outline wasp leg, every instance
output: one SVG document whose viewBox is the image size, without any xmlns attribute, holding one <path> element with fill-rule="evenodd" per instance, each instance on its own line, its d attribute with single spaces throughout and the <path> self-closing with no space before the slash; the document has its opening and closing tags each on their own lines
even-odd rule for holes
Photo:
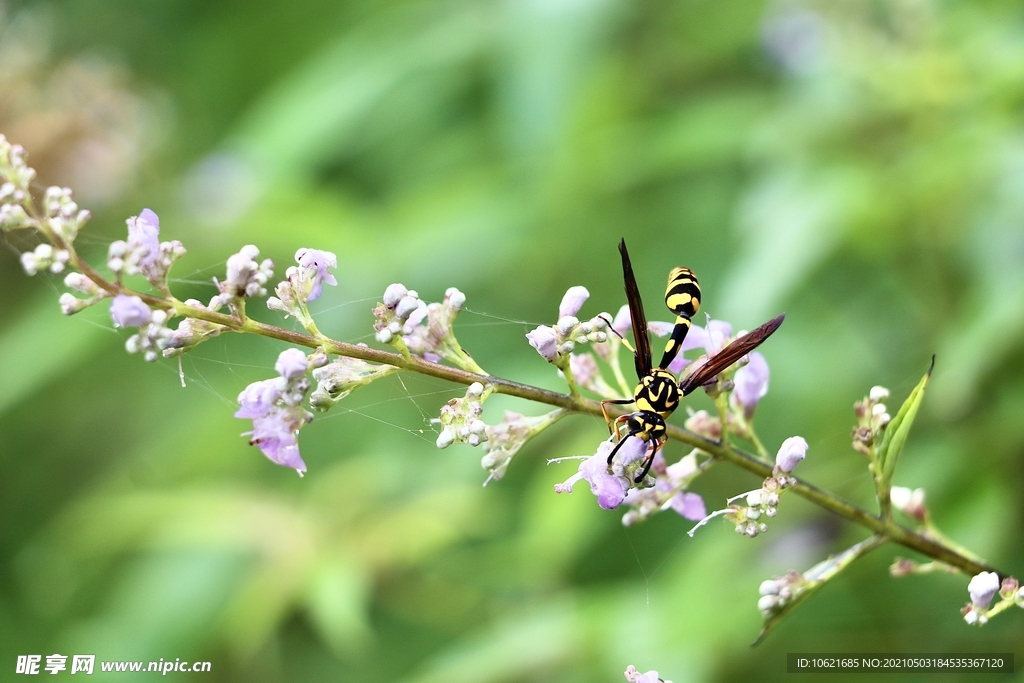
<svg viewBox="0 0 1024 683">
<path fill-rule="evenodd" d="M 646 459 L 642 470 L 634 479 L 634 483 L 640 483 L 647 475 L 653 463 L 653 461 L 658 451 L 664 445 L 664 440 L 660 439 L 656 439 L 654 442 L 654 447 L 650 454 Z"/>
<path fill-rule="evenodd" d="M 616 444 L 609 456 L 608 455 L 607 463 L 610 467 L 614 457 L 622 446 L 626 441 L 629 437 L 637 435 L 641 433 L 638 429 L 637 431 L 630 432 L 620 438 L 620 439 Z"/>
<path fill-rule="evenodd" d="M 612 421 L 607 412 L 606 407 L 607 404 L 616 405 L 629 405 L 634 403 L 634 399 L 624 399 L 622 400 L 605 400 L 601 401 L 602 412 L 610 433 L 614 433 L 612 427 Z"/>
</svg>

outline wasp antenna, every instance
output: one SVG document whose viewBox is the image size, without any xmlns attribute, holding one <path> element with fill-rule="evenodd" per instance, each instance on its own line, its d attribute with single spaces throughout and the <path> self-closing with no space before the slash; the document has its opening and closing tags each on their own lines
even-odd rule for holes
<svg viewBox="0 0 1024 683">
<path fill-rule="evenodd" d="M 932 376 L 932 372 L 935 368 L 935 355 L 933 352 L 932 357 L 932 364 L 928 366 L 928 376 L 930 377 Z"/>
</svg>

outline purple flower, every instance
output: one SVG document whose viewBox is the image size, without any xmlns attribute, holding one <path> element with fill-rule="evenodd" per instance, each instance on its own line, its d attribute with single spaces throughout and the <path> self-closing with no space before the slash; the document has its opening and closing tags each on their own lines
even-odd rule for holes
<svg viewBox="0 0 1024 683">
<path fill-rule="evenodd" d="M 618 451 L 610 474 L 607 459 L 616 444 L 610 440 L 602 441 L 595 454 L 580 463 L 577 473 L 561 484 L 554 486 L 557 493 L 572 493 L 572 486 L 581 479 L 587 481 L 600 506 L 605 509 L 614 509 L 622 503 L 631 485 L 629 478 L 622 473 L 625 466 L 644 457 L 648 448 L 648 443 L 636 437 L 629 437 Z"/>
<path fill-rule="evenodd" d="M 138 217 L 132 217 L 127 220 L 128 232 L 128 248 L 136 254 L 137 264 L 144 273 L 155 267 L 160 256 L 159 227 L 159 218 L 152 210 L 145 208 Z"/>
<path fill-rule="evenodd" d="M 526 335 L 529 342 L 544 358 L 550 362 L 555 358 L 557 351 L 557 334 L 553 327 L 541 325 Z"/>
<path fill-rule="evenodd" d="M 296 379 L 305 375 L 308 368 L 308 364 L 306 354 L 300 350 L 295 348 L 290 348 L 280 353 L 275 366 L 275 370 L 283 377 L 287 380 L 291 380 Z"/>
<path fill-rule="evenodd" d="M 607 457 L 612 444 L 609 440 L 601 444 L 608 444 L 609 448 L 600 447 L 597 453 L 581 463 L 579 472 L 588 483 L 600 506 L 605 509 L 613 509 L 623 502 L 629 485 L 628 481 L 623 477 L 608 473 Z"/>
<path fill-rule="evenodd" d="M 112 301 L 110 308 L 111 317 L 115 325 L 119 327 L 139 327 L 149 324 L 152 318 L 152 312 L 148 305 L 144 303 L 139 296 L 117 295 Z"/>
<path fill-rule="evenodd" d="M 306 471 L 306 466 L 300 455 L 297 439 L 297 432 L 302 423 L 295 424 L 293 409 L 274 409 L 265 416 L 253 420 L 253 429 L 250 444 L 258 446 L 263 453 L 272 461 L 281 465 L 293 468 L 301 475 Z"/>
<path fill-rule="evenodd" d="M 238 396 L 239 410 L 233 415 L 237 418 L 246 419 L 256 419 L 266 417 L 282 394 L 281 381 L 275 378 L 255 382 L 247 386 Z"/>
<path fill-rule="evenodd" d="M 312 276 L 312 286 L 307 301 L 312 301 L 320 297 L 322 290 L 322 282 L 331 285 L 337 285 L 337 281 L 333 275 L 329 273 L 329 268 L 337 267 L 337 258 L 334 253 L 320 250 L 305 248 L 300 248 L 295 255 L 296 260 L 300 266 L 306 269 L 316 269 Z"/>
<path fill-rule="evenodd" d="M 742 408 L 747 419 L 751 417 L 759 400 L 765 396 L 768 390 L 769 372 L 768 364 L 761 353 L 754 351 L 749 356 L 749 363 L 735 372 L 734 378 L 735 388 L 731 396 Z"/>
<path fill-rule="evenodd" d="M 692 521 L 698 521 L 706 517 L 707 513 L 705 503 L 700 495 L 692 492 L 679 492 L 670 501 L 671 507 L 679 514 L 685 518 Z"/>
<path fill-rule="evenodd" d="M 794 436 L 786 439 L 781 445 L 776 457 L 776 468 L 782 472 L 787 473 L 791 472 L 804 458 L 809 446 L 803 438 L 798 436 Z"/>
<path fill-rule="evenodd" d="M 995 594 L 1000 589 L 1000 581 L 998 575 L 994 572 L 982 572 L 973 577 L 969 584 L 968 589 L 973 607 L 978 610 L 984 610 L 988 608 Z"/>
<path fill-rule="evenodd" d="M 589 296 L 589 292 L 584 286 L 573 286 L 567 290 L 561 301 L 559 308 L 559 319 L 568 316 L 576 316 Z"/>
</svg>

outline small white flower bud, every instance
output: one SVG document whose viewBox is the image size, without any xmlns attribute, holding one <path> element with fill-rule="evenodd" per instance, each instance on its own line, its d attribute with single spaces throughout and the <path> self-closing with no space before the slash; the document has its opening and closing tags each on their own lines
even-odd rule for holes
<svg viewBox="0 0 1024 683">
<path fill-rule="evenodd" d="M 754 507 L 760 506 L 762 504 L 763 490 L 757 490 L 750 493 L 746 496 L 746 502 L 749 506 Z"/>
<path fill-rule="evenodd" d="M 570 354 L 575 348 L 575 343 L 570 340 L 565 342 L 564 342 L 557 347 L 558 353 L 564 356 Z"/>
<path fill-rule="evenodd" d="M 748 508 L 746 512 L 746 516 L 750 519 L 755 520 L 759 518 L 761 514 L 760 510 L 756 508 Z"/>
<path fill-rule="evenodd" d="M 407 290 L 407 295 L 415 299 L 419 299 L 418 291 L 414 290 Z"/>
<path fill-rule="evenodd" d="M 475 398 L 481 396 L 483 392 L 484 388 L 482 384 L 478 382 L 473 382 L 475 383 L 470 384 L 466 392 L 466 396 Z"/>
<path fill-rule="evenodd" d="M 786 439 L 780 447 L 776 457 L 776 467 L 782 472 L 786 473 L 790 472 L 804 459 L 808 446 L 807 442 L 801 437 L 795 436 Z M 780 486 L 784 477 L 780 477 Z"/>
<path fill-rule="evenodd" d="M 757 536 L 759 532 L 759 529 L 757 525 L 753 523 L 750 523 L 745 526 L 744 532 L 747 536 L 752 538 Z"/>
<path fill-rule="evenodd" d="M 27 275 L 34 276 L 38 271 L 38 261 L 34 253 L 30 252 L 25 252 L 21 254 L 21 264 Z"/>
<path fill-rule="evenodd" d="M 584 286 L 575 286 L 568 289 L 561 302 L 559 308 L 559 317 L 571 316 L 575 316 L 589 297 L 589 292 Z"/>
<path fill-rule="evenodd" d="M 777 493 L 772 492 L 767 494 L 764 498 L 764 503 L 769 506 L 777 506 L 779 503 L 779 497 Z"/>
<path fill-rule="evenodd" d="M 436 444 L 439 449 L 444 449 L 451 445 L 455 439 L 455 435 L 450 429 L 446 428 L 441 431 L 436 441 Z"/>
<path fill-rule="evenodd" d="M 608 338 L 606 333 L 599 331 L 594 333 L 589 336 L 589 341 L 601 343 L 606 342 Z"/>
<path fill-rule="evenodd" d="M 759 594 L 763 596 L 778 594 L 779 589 L 778 584 L 775 580 L 769 579 L 762 582 L 759 587 Z"/>
<path fill-rule="evenodd" d="M 967 624 L 972 625 L 978 623 L 979 619 L 977 612 L 971 610 L 964 615 L 964 619 Z"/>
<path fill-rule="evenodd" d="M 394 309 L 398 304 L 408 293 L 408 291 L 405 286 L 399 283 L 395 283 L 388 286 L 384 293 L 383 302 L 389 309 Z"/>
<path fill-rule="evenodd" d="M 387 344 L 391 342 L 393 338 L 392 332 L 388 329 L 384 329 L 376 332 L 376 338 L 379 342 Z M 268 307 L 270 302 L 268 301 Z"/>
<path fill-rule="evenodd" d="M 757 605 L 759 610 L 760 611 L 767 616 L 777 607 L 779 600 L 775 595 L 763 595 L 758 601 Z"/>
<path fill-rule="evenodd" d="M 884 403 L 878 403 L 873 406 L 871 411 L 873 416 L 878 416 L 887 412 L 887 409 Z"/>
<path fill-rule="evenodd" d="M 395 315 L 402 320 L 407 319 L 416 309 L 420 307 L 420 302 L 417 298 L 407 295 L 400 300 L 395 308 Z"/>
<path fill-rule="evenodd" d="M 885 399 L 889 397 L 890 393 L 888 389 L 884 387 L 880 386 L 875 386 L 870 389 L 869 394 L 869 399 L 876 401 L 880 401 Z"/>
<path fill-rule="evenodd" d="M 449 306 L 450 307 L 455 310 L 461 310 L 466 300 L 466 295 L 456 288 L 452 287 L 446 290 L 446 299 Z"/>
<path fill-rule="evenodd" d="M 466 439 L 466 443 L 472 446 L 478 446 L 481 442 L 481 437 L 477 434 L 472 434 Z"/>
<path fill-rule="evenodd" d="M 760 533 L 766 533 L 768 529 L 768 525 L 762 522 L 758 524 L 758 529 Z"/>
<path fill-rule="evenodd" d="M 969 584 L 968 588 L 973 606 L 977 609 L 987 609 L 1000 586 L 1000 581 L 998 575 L 994 572 L 982 572 L 973 577 Z"/>
<path fill-rule="evenodd" d="M 483 434 L 486 428 L 486 424 L 482 420 L 476 419 L 470 425 L 470 431 L 474 434 Z"/>
<path fill-rule="evenodd" d="M 80 311 L 87 307 L 87 302 L 76 297 L 70 293 L 64 292 L 59 298 L 59 302 L 63 315 L 71 315 Z"/>
<path fill-rule="evenodd" d="M 124 240 L 119 240 L 111 243 L 108 249 L 108 258 L 123 258 L 127 252 L 127 244 Z"/>
<path fill-rule="evenodd" d="M 579 324 L 579 320 L 575 316 L 568 315 L 560 318 L 557 324 L 557 327 L 560 333 L 564 336 L 569 335 L 575 327 Z"/>
<path fill-rule="evenodd" d="M 397 321 L 392 321 L 388 326 L 388 330 L 394 335 L 399 334 L 403 330 L 403 326 Z"/>
<path fill-rule="evenodd" d="M 777 507 L 770 506 L 765 509 L 765 515 L 771 518 L 777 515 Z"/>
</svg>

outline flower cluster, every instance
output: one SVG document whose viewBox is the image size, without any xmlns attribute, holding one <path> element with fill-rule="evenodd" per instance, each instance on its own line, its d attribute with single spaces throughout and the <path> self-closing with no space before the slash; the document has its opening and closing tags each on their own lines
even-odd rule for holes
<svg viewBox="0 0 1024 683">
<path fill-rule="evenodd" d="M 858 422 L 852 433 L 853 440 L 852 445 L 855 450 L 868 457 L 872 457 L 874 445 L 878 442 L 881 434 L 891 419 L 886 406 L 882 401 L 889 397 L 889 391 L 885 387 L 876 386 L 871 388 L 869 395 L 854 405 Z"/>
<path fill-rule="evenodd" d="M 109 292 L 101 288 L 91 280 L 79 272 L 71 272 L 66 275 L 64 279 L 65 286 L 87 296 L 87 299 L 82 299 L 68 292 L 62 293 L 58 300 L 62 311 L 65 315 L 72 315 L 110 296 Z"/>
<path fill-rule="evenodd" d="M 217 286 L 222 300 L 226 304 L 246 298 L 262 297 L 266 295 L 265 285 L 273 275 L 273 261 L 268 259 L 257 262 L 260 251 L 255 245 L 246 245 L 237 253 L 229 257 L 226 264 L 226 277 L 222 282 L 214 278 L 214 282 Z"/>
<path fill-rule="evenodd" d="M 482 467 L 490 472 L 485 483 L 502 479 L 512 459 L 527 442 L 541 431 L 565 414 L 563 410 L 557 410 L 542 416 L 530 417 L 506 410 L 501 422 L 496 425 L 486 425 L 484 432 L 485 438 L 483 444 L 485 453 L 481 461 Z"/>
<path fill-rule="evenodd" d="M 808 583 L 804 575 L 796 570 L 792 570 L 782 577 L 775 579 L 769 579 L 762 582 L 759 587 L 760 597 L 757 604 L 758 608 L 765 618 L 770 618 L 784 607 L 808 587 Z"/>
<path fill-rule="evenodd" d="M 700 472 L 697 462 L 697 451 L 693 451 L 676 463 L 667 466 L 660 451 L 655 457 L 650 471 L 656 479 L 653 487 L 641 489 L 632 488 L 628 491 L 623 502 L 631 508 L 623 515 L 622 522 L 626 527 L 642 521 L 655 512 L 671 509 L 686 519 L 696 521 L 704 518 L 707 514 L 704 502 L 700 495 L 686 490 L 687 486 Z"/>
<path fill-rule="evenodd" d="M 168 315 L 164 310 L 152 310 L 139 296 L 118 295 L 111 301 L 110 314 L 114 325 L 118 327 L 138 327 L 138 331 L 126 340 L 125 347 L 129 354 L 143 353 L 145 361 L 154 362 L 173 334 L 166 326 Z"/>
<path fill-rule="evenodd" d="M 167 275 L 173 263 L 186 253 L 182 243 L 177 240 L 159 242 L 159 218 L 153 211 L 147 208 L 138 215 L 127 219 L 128 239 L 115 241 L 109 246 L 107 264 L 109 269 L 120 279 L 122 275 L 134 275 L 141 274 L 155 287 L 165 290 Z"/>
<path fill-rule="evenodd" d="M 542 325 L 527 333 L 526 337 L 539 354 L 549 362 L 561 366 L 578 344 L 588 342 L 602 343 L 607 341 L 608 313 L 603 313 L 583 323 L 576 316 L 589 296 L 588 290 L 581 286 L 575 286 L 568 289 L 559 306 L 559 319 L 554 327 Z"/>
<path fill-rule="evenodd" d="M 384 376 L 397 372 L 398 368 L 394 366 L 374 364 L 355 358 L 341 356 L 329 363 L 316 368 L 312 372 L 313 379 L 317 382 L 317 386 L 310 395 L 310 406 L 324 412 L 356 389 Z"/>
<path fill-rule="evenodd" d="M 294 317 L 308 327 L 312 324 L 306 308 L 307 303 L 315 300 L 321 296 L 323 283 L 337 285 L 337 279 L 328 270 L 337 267 L 337 256 L 331 252 L 307 248 L 299 248 L 294 256 L 298 265 L 289 267 L 284 274 L 286 278 L 276 286 L 275 292 L 276 296 L 267 299 L 268 309 L 281 311 Z M 257 274 L 262 269 L 264 264 L 260 264 Z"/>
<path fill-rule="evenodd" d="M 395 344 L 395 338 L 407 333 L 411 335 L 414 329 L 427 315 L 427 303 L 420 299 L 416 290 L 410 290 L 400 283 L 393 283 L 386 288 L 383 297 L 383 301 L 374 308 L 373 313 L 376 320 L 374 326 L 377 340 L 382 343 Z M 459 308 L 464 302 L 464 296 L 459 303 Z M 430 360 L 439 360 L 439 356 Z"/>
<path fill-rule="evenodd" d="M 464 398 L 454 398 L 441 408 L 439 422 L 442 428 L 436 441 L 437 447 L 443 449 L 454 443 L 466 443 L 472 446 L 477 446 L 487 438 L 486 425 L 480 417 L 483 411 L 483 404 L 490 392 L 490 388 L 485 388 L 479 381 L 468 386 Z"/>
<path fill-rule="evenodd" d="M 178 356 L 193 349 L 199 344 L 220 334 L 228 329 L 223 325 L 196 318 L 186 317 L 180 321 L 177 328 L 163 344 L 163 356 L 168 357 Z M 222 296 L 218 295 L 212 298 L 209 306 L 204 306 L 201 301 L 190 299 L 186 300 L 185 304 L 194 308 L 212 311 L 218 311 L 223 305 Z"/>
<path fill-rule="evenodd" d="M 295 469 L 301 476 L 306 470 L 306 466 L 300 455 L 297 437 L 298 431 L 313 418 L 312 414 L 303 409 L 301 405 L 311 385 L 306 376 L 309 364 L 305 353 L 294 347 L 280 353 L 275 366 L 280 377 L 254 382 L 238 395 L 239 409 L 233 414 L 236 418 L 251 419 L 253 423 L 249 445 L 256 445 L 272 462 Z"/>
<path fill-rule="evenodd" d="M 967 624 L 980 626 L 987 623 L 990 618 L 1001 612 L 1014 606 L 1024 608 L 1024 589 L 1015 577 L 1009 576 L 1000 581 L 999 576 L 994 572 L 981 572 L 973 577 L 968 586 L 968 590 L 971 600 L 962 608 L 961 612 Z M 990 605 L 998 592 L 1001 600 L 994 606 Z"/>
<path fill-rule="evenodd" d="M 445 360 L 466 370 L 483 374 L 484 372 L 458 342 L 453 329 L 454 323 L 466 300 L 465 294 L 453 286 L 447 289 L 443 301 L 428 304 L 420 298 L 415 290 L 409 290 L 401 283 L 394 283 L 386 289 L 382 301 L 373 310 L 375 321 L 374 327 L 378 341 L 390 344 L 400 351 L 434 362 Z"/>
<path fill-rule="evenodd" d="M 32 227 L 39 228 L 38 221 L 34 220 L 26 210 L 25 203 L 31 201 L 30 186 L 36 175 L 35 170 L 27 165 L 27 153 L 21 145 L 11 145 L 4 135 L 0 134 L 0 187 L 0 229 L 5 231 Z"/>
<path fill-rule="evenodd" d="M 776 516 L 781 492 L 796 483 L 796 479 L 789 474 L 804 458 L 809 445 L 802 437 L 796 436 L 785 439 L 778 452 L 772 474 L 764 480 L 761 488 L 735 496 L 727 501 L 728 506 L 705 517 L 688 533 L 692 537 L 696 530 L 715 517 L 722 516 L 735 525 L 736 532 L 752 538 L 767 531 L 768 527 L 764 519 Z M 733 503 L 741 499 L 743 503 Z"/>
<path fill-rule="evenodd" d="M 637 437 L 626 437 L 625 442 L 619 447 L 610 465 L 608 459 L 618 444 L 611 440 L 602 441 L 593 455 L 582 459 L 577 472 L 564 482 L 554 486 L 556 493 L 572 493 L 574 484 L 581 480 L 585 480 L 596 497 L 600 506 L 605 509 L 614 509 L 624 502 L 627 493 L 634 485 L 633 479 L 641 468 L 649 447 L 649 443 Z M 640 485 L 646 488 L 656 485 L 653 477 L 649 473 Z"/>
</svg>

